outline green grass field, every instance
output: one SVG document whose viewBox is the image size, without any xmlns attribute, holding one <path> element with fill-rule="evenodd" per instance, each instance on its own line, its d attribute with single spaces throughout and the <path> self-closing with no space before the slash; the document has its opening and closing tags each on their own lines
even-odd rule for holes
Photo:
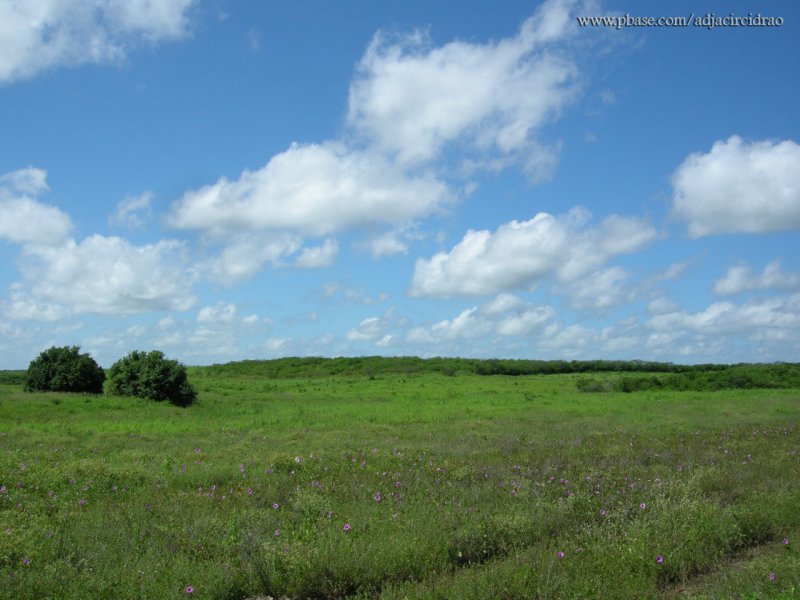
<svg viewBox="0 0 800 600">
<path fill-rule="evenodd" d="M 191 368 L 190 379 L 199 391 L 199 403 L 187 409 L 118 397 L 25 393 L 13 376 L 0 390 L 0 598 L 114 598 L 457 598 L 800 598 L 800 389 L 580 393 L 574 375 L 496 376 L 386 373 L 279 379 L 260 376 L 255 369 Z"/>
</svg>

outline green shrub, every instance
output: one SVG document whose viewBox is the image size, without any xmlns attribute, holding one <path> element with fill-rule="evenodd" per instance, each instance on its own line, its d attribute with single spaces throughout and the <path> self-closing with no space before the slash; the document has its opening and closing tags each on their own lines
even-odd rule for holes
<svg viewBox="0 0 800 600">
<path fill-rule="evenodd" d="M 134 351 L 118 361 L 109 369 L 109 392 L 117 395 L 137 397 L 157 401 L 167 401 L 178 406 L 187 406 L 193 403 L 197 395 L 196 391 L 188 382 L 185 366 L 177 361 L 166 359 L 161 351 L 142 352 Z"/>
<path fill-rule="evenodd" d="M 102 393 L 105 374 L 103 370 L 88 353 L 81 354 L 79 346 L 70 346 L 58 347 L 53 346 L 43 352 L 29 364 L 24 385 L 26 391 L 49 391 Z"/>
</svg>

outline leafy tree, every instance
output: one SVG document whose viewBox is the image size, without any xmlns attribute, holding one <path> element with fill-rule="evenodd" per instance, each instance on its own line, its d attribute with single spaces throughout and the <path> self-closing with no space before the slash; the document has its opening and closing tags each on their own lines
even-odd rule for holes
<svg viewBox="0 0 800 600">
<path fill-rule="evenodd" d="M 42 391 L 85 392 L 97 394 L 102 393 L 105 376 L 104 371 L 88 353 L 81 354 L 79 346 L 70 346 L 58 347 L 53 346 L 43 352 L 29 364 L 24 385 L 26 391 Z"/>
<path fill-rule="evenodd" d="M 117 395 L 137 397 L 157 401 L 167 401 L 178 406 L 188 406 L 196 400 L 197 392 L 188 382 L 185 366 L 177 361 L 166 359 L 161 351 L 152 351 L 147 353 L 140 351 L 133 351 L 113 364 L 109 371 L 109 392 Z"/>
</svg>

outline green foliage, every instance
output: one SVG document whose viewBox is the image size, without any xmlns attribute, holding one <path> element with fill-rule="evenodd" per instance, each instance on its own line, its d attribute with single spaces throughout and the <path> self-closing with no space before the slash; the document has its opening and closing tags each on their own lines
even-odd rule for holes
<svg viewBox="0 0 800 600">
<path fill-rule="evenodd" d="M 80 348 L 76 346 L 54 347 L 44 351 L 35 359 L 29 365 L 24 383 L 25 389 L 29 391 L 53 391 L 102 394 L 105 375 L 103 370 L 88 353 L 80 354 Z"/>
<path fill-rule="evenodd" d="M 317 378 L 332 376 L 364 376 L 370 378 L 387 374 L 421 375 L 427 373 L 439 373 L 451 376 L 475 374 L 517 376 L 599 372 L 668 373 L 698 372 L 724 370 L 728 365 L 703 364 L 699 365 L 683 365 L 635 360 L 629 361 L 587 360 L 579 361 L 545 360 L 482 359 L 437 357 L 431 358 L 366 356 L 329 358 L 315 357 L 289 357 L 272 360 L 248 360 L 215 365 L 202 369 L 202 375 L 220 377 L 253 377 L 279 379 L 308 377 Z"/>
<path fill-rule="evenodd" d="M 787 389 L 800 387 L 800 364 L 792 363 L 780 363 L 778 364 L 740 364 L 721 367 L 715 370 L 698 370 L 659 376 L 642 374 L 620 376 L 616 378 L 601 380 L 591 377 L 581 377 L 576 380 L 577 389 L 584 392 L 623 392 L 628 393 L 647 390 L 714 391 L 733 389 L 754 389 L 758 388 L 771 389 Z"/>
<path fill-rule="evenodd" d="M 142 352 L 133 351 L 115 363 L 109 371 L 109 392 L 120 396 L 130 396 L 157 401 L 167 401 L 177 406 L 187 407 L 196 400 L 196 390 L 189 384 L 185 366 L 174 360 L 166 359 L 161 351 Z"/>
<path fill-rule="evenodd" d="M 27 372 L 23 370 L 0 370 L 0 384 L 19 385 L 24 385 L 27 376 Z"/>
</svg>

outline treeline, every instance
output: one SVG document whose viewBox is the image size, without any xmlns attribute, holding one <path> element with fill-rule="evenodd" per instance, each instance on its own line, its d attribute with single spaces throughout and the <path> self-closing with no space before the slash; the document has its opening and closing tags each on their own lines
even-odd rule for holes
<svg viewBox="0 0 800 600">
<path fill-rule="evenodd" d="M 800 363 L 781 363 L 779 364 L 739 364 L 713 370 L 696 370 L 660 375 L 626 375 L 610 378 L 579 377 L 575 384 L 580 391 L 589 392 L 632 392 L 648 390 L 705 391 L 713 391 L 727 389 L 784 388 L 800 388 Z"/>
<path fill-rule="evenodd" d="M 715 373 L 729 373 L 734 380 L 761 382 L 782 379 L 774 374 L 786 372 L 798 375 L 799 364 L 755 365 L 741 365 L 707 364 L 690 365 L 636 360 L 625 361 L 617 360 L 531 360 L 493 359 L 394 357 L 369 356 L 328 358 L 314 357 L 293 357 L 270 360 L 247 360 L 209 366 L 190 368 L 193 376 L 205 377 L 306 378 L 337 376 L 375 376 L 388 373 L 405 374 L 441 373 L 447 375 L 471 374 L 516 376 L 558 374 L 623 373 L 657 373 L 676 377 L 674 386 L 684 375 L 703 378 L 707 373 L 709 381 L 714 380 Z M 613 381 L 588 379 L 583 384 L 587 389 L 592 387 L 614 389 L 617 384 L 632 388 L 644 384 L 640 375 Z M 655 377 L 661 383 L 652 383 L 651 388 L 664 384 L 661 378 Z M 761 372 L 765 369 L 773 374 L 766 376 Z"/>
<path fill-rule="evenodd" d="M 0 384 L 16 385 L 20 385 L 24 384 L 26 377 L 26 370 L 0 370 Z"/>
</svg>

